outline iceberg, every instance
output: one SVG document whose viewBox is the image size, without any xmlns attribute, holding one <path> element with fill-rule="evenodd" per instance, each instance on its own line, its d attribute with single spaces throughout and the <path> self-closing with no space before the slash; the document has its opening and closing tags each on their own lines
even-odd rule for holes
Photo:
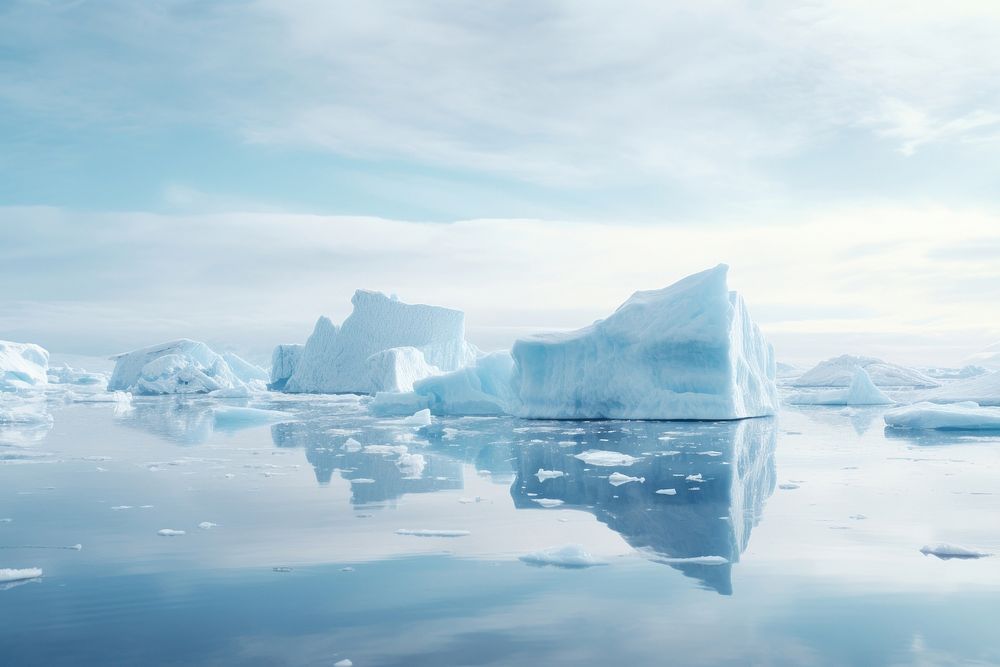
<svg viewBox="0 0 1000 667">
<path fill-rule="evenodd" d="M 465 319 L 461 311 L 436 306 L 406 304 L 377 292 L 358 290 L 352 298 L 353 310 L 338 329 L 328 318 L 321 317 L 306 344 L 296 368 L 285 386 L 285 391 L 293 393 L 350 393 L 373 394 L 379 390 L 368 361 L 372 356 L 396 348 L 414 348 L 421 353 L 425 365 L 446 372 L 457 370 L 473 362 L 478 354 L 476 348 L 465 341 Z M 371 363 L 383 370 L 385 361 L 376 360 Z"/>
<path fill-rule="evenodd" d="M 269 380 L 269 375 L 268 371 L 245 360 L 232 352 L 225 352 L 221 356 L 235 376 L 244 383 L 249 385 L 255 383 L 262 385 L 266 384 Z"/>
<path fill-rule="evenodd" d="M 205 343 L 186 339 L 181 339 L 114 356 L 115 367 L 108 385 L 108 391 L 124 391 L 145 395 L 207 393 L 220 390 L 245 389 L 247 385 L 233 370 L 223 356 L 216 353 Z"/>
<path fill-rule="evenodd" d="M 0 340 L 0 391 L 11 391 L 16 389 L 42 385 L 46 385 L 48 381 L 48 373 L 49 355 L 48 351 L 38 345 L 29 343 L 18 343 Z"/>
<path fill-rule="evenodd" d="M 929 390 L 920 394 L 920 399 L 925 401 L 945 403 L 956 402 L 974 402 L 981 405 L 1000 406 L 1000 370 L 964 380 L 958 380 L 938 388 Z"/>
<path fill-rule="evenodd" d="M 855 368 L 863 368 L 868 374 L 875 385 L 881 387 L 903 387 L 930 388 L 940 386 L 941 383 L 917 370 L 894 364 L 872 357 L 843 355 L 822 362 L 802 375 L 792 383 L 795 387 L 849 387 L 854 380 Z"/>
<path fill-rule="evenodd" d="M 798 405 L 859 406 L 891 404 L 895 403 L 874 384 L 866 370 L 860 366 L 855 369 L 855 373 L 849 388 L 806 393 L 799 393 L 789 397 L 788 402 Z"/>
<path fill-rule="evenodd" d="M 50 367 L 47 372 L 48 376 L 48 382 L 51 384 L 66 384 L 84 386 L 93 386 L 105 384 L 107 381 L 107 375 L 97 372 L 92 372 L 68 366 L 58 366 L 56 367 Z"/>
<path fill-rule="evenodd" d="M 516 341 L 511 352 L 515 363 L 514 384 L 517 389 L 517 402 L 512 411 L 518 417 L 533 418 L 582 419 L 608 418 L 631 419 L 737 419 L 776 414 L 778 402 L 773 351 L 752 319 L 741 296 L 727 288 L 727 265 L 721 264 L 662 289 L 636 292 L 609 317 L 579 331 L 540 335 Z"/>
<path fill-rule="evenodd" d="M 301 357 L 305 345 L 299 344 L 279 344 L 273 349 L 272 360 L 268 389 L 276 391 L 283 390 L 288 380 L 294 372 Z"/>
<path fill-rule="evenodd" d="M 941 404 L 926 402 L 922 402 L 888 411 L 884 416 L 885 423 L 891 428 L 925 429 L 945 430 L 1000 431 L 1000 408 L 983 407 L 974 402 L 964 402 L 949 404 Z"/>
</svg>

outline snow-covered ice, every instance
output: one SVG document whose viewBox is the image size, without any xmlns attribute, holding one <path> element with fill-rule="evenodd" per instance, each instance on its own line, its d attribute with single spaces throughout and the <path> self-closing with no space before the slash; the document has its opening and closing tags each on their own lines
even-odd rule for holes
<svg viewBox="0 0 1000 667">
<path fill-rule="evenodd" d="M 411 392 L 415 382 L 431 376 L 441 374 L 440 369 L 427 363 L 421 350 L 414 347 L 395 347 L 372 354 L 367 361 L 373 392 Z"/>
<path fill-rule="evenodd" d="M 469 535 L 471 531 L 452 529 L 398 529 L 395 534 L 402 535 L 424 537 L 460 537 Z"/>
<path fill-rule="evenodd" d="M 792 385 L 799 387 L 849 387 L 854 381 L 856 369 L 860 367 L 866 371 L 875 385 L 881 387 L 909 387 L 926 388 L 940 386 L 939 382 L 915 369 L 902 366 L 871 357 L 847 355 L 842 355 L 822 362 L 799 377 Z"/>
<path fill-rule="evenodd" d="M 556 507 L 564 504 L 564 501 L 560 499 L 540 498 L 533 498 L 532 501 L 543 507 L 548 508 Z"/>
<path fill-rule="evenodd" d="M 0 391 L 7 391 L 19 388 L 46 385 L 48 381 L 49 352 L 36 344 L 26 343 L 19 343 L 0 340 Z"/>
<path fill-rule="evenodd" d="M 165 528 L 157 531 L 157 535 L 168 537 L 178 536 L 182 536 L 186 534 L 186 531 L 182 530 L 173 529 Z"/>
<path fill-rule="evenodd" d="M 895 428 L 950 430 L 993 431 L 1000 431 L 1000 407 L 983 407 L 974 402 L 963 402 L 947 404 L 921 402 L 885 412 L 884 421 L 889 426 Z"/>
<path fill-rule="evenodd" d="M 511 352 L 516 364 L 514 381 L 518 402 L 512 413 L 526 418 L 721 419 L 733 419 L 774 414 L 778 407 L 773 350 L 754 323 L 741 296 L 728 290 L 726 264 L 690 276 L 664 289 L 636 292 L 610 316 L 576 332 L 547 334 L 516 340 Z"/>
<path fill-rule="evenodd" d="M 524 554 L 518 559 L 529 564 L 543 566 L 552 566 L 568 568 L 584 568 L 593 566 L 606 565 L 606 562 L 590 554 L 580 544 L 570 544 L 562 546 L 549 548 Z"/>
<path fill-rule="evenodd" d="M 677 494 L 676 489 L 672 488 L 665 488 L 656 490 L 656 494 L 664 495 L 668 495 L 672 496 Z"/>
<path fill-rule="evenodd" d="M 854 406 L 877 405 L 887 405 L 895 402 L 890 398 L 875 385 L 867 371 L 859 365 L 855 370 L 850 386 L 846 389 L 837 389 L 809 392 L 802 392 L 789 397 L 788 402 L 799 405 L 826 405 L 830 406 L 839 405 Z"/>
<path fill-rule="evenodd" d="M 430 410 L 425 408 L 401 420 L 400 423 L 409 426 L 429 426 L 432 422 L 432 418 Z"/>
<path fill-rule="evenodd" d="M 566 473 L 562 471 L 548 470 L 542 469 L 540 467 L 535 475 L 540 482 L 551 479 L 559 478 L 565 476 Z"/>
<path fill-rule="evenodd" d="M 461 311 L 436 306 L 407 304 L 377 292 L 358 290 L 352 299 L 353 311 L 338 329 L 328 318 L 321 317 L 307 342 L 294 372 L 285 386 L 285 391 L 296 393 L 355 393 L 372 394 L 378 390 L 369 361 L 372 355 L 395 348 L 410 347 L 420 351 L 425 364 L 445 372 L 455 370 L 474 362 L 477 350 L 465 341 L 465 319 Z"/>
</svg>

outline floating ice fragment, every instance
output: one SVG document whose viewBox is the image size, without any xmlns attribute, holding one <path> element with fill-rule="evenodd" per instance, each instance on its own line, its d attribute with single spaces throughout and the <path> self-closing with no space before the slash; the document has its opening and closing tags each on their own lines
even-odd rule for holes
<svg viewBox="0 0 1000 667">
<path fill-rule="evenodd" d="M 992 554 L 972 549 L 957 545 L 945 543 L 938 543 L 923 546 L 920 550 L 924 555 L 933 555 L 943 560 L 952 559 L 976 559 L 991 556 Z"/>
<path fill-rule="evenodd" d="M 334 667 L 353 667 L 353 662 L 349 659 L 344 659 L 334 663 Z"/>
<path fill-rule="evenodd" d="M 176 536 L 181 536 L 186 534 L 186 531 L 182 530 L 178 530 L 165 528 L 158 531 L 157 534 L 161 536 L 165 536 L 169 537 Z"/>
<path fill-rule="evenodd" d="M 532 498 L 531 501 L 537 503 L 543 507 L 548 508 L 555 507 L 564 504 L 564 501 L 560 499 L 538 498 Z"/>
<path fill-rule="evenodd" d="M 402 535 L 422 537 L 460 537 L 469 535 L 471 531 L 463 530 L 439 529 L 399 529 L 395 531 L 397 535 Z"/>
<path fill-rule="evenodd" d="M 974 402 L 968 401 L 944 405 L 925 402 L 918 403 L 886 412 L 884 416 L 885 423 L 889 426 L 895 428 L 985 431 L 1000 430 L 1000 407 L 982 407 Z"/>
<path fill-rule="evenodd" d="M 600 450 L 589 450 L 573 456 L 589 465 L 593 465 L 606 467 L 613 466 L 629 466 L 641 459 L 619 452 Z"/>
<path fill-rule="evenodd" d="M 654 492 L 657 494 L 666 495 L 676 495 L 677 492 L 676 489 L 671 488 L 667 489 L 660 489 Z"/>
<path fill-rule="evenodd" d="M 606 565 L 606 562 L 589 554 L 580 544 L 570 544 L 562 546 L 549 548 L 521 555 L 519 559 L 526 563 L 541 566 L 553 566 L 567 568 L 584 568 L 593 566 Z"/>
<path fill-rule="evenodd" d="M 42 568 L 26 568 L 22 569 L 0 568 L 0 583 L 23 581 L 38 578 L 44 574 Z"/>
<path fill-rule="evenodd" d="M 778 488 L 784 490 L 794 490 L 800 488 L 799 484 L 788 482 L 790 483 L 782 483 L 778 485 Z"/>
<path fill-rule="evenodd" d="M 410 426 L 429 426 L 432 422 L 430 410 L 426 408 L 416 412 L 412 415 L 401 420 L 402 424 Z"/>
<path fill-rule="evenodd" d="M 551 479 L 559 478 L 565 476 L 566 473 L 562 471 L 546 470 L 539 468 L 535 476 L 538 478 L 539 482 L 542 482 Z"/>
<path fill-rule="evenodd" d="M 610 484 L 617 487 L 630 482 L 637 482 L 644 483 L 645 479 L 644 477 L 638 477 L 630 476 L 617 472 L 610 474 L 609 479 Z"/>
<path fill-rule="evenodd" d="M 669 564 L 690 564 L 713 565 L 724 565 L 729 563 L 730 561 L 724 557 L 720 556 L 699 556 L 695 557 L 684 557 L 680 558 L 666 557 L 657 557 L 655 561 Z"/>
<path fill-rule="evenodd" d="M 685 478 L 686 481 L 701 482 L 705 481 L 701 473 L 687 475 Z"/>
<path fill-rule="evenodd" d="M 198 527 L 203 530 L 209 530 L 217 526 L 219 524 L 207 521 L 205 521 L 198 524 Z"/>
</svg>

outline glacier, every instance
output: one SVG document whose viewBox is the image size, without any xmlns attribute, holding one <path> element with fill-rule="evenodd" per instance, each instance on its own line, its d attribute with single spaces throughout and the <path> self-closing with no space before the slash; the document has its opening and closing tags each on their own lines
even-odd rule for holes
<svg viewBox="0 0 1000 667">
<path fill-rule="evenodd" d="M 294 372 L 301 357 L 305 345 L 299 344 L 279 344 L 273 349 L 268 389 L 275 391 L 279 391 L 283 389 Z"/>
<path fill-rule="evenodd" d="M 338 328 L 327 317 L 321 317 L 306 344 L 296 368 L 285 386 L 285 391 L 292 393 L 347 393 L 374 394 L 380 389 L 372 374 L 372 364 L 381 372 L 385 369 L 386 359 L 369 361 L 372 356 L 396 348 L 415 348 L 423 357 L 424 364 L 444 372 L 456 370 L 475 361 L 479 351 L 465 340 L 465 321 L 463 312 L 442 307 L 417 304 L 407 304 L 378 292 L 357 290 L 352 299 L 353 311 Z M 388 360 L 393 363 L 413 358 L 401 356 L 411 353 L 392 353 L 398 355 Z"/>
<path fill-rule="evenodd" d="M 239 372 L 234 371 L 224 356 L 217 354 L 206 343 L 185 339 L 179 339 L 168 342 L 113 356 L 115 367 L 108 384 L 108 391 L 126 391 L 143 395 L 206 393 L 223 390 L 240 390 L 244 392 L 251 386 L 263 386 L 259 379 L 259 373 L 248 371 L 246 366 L 252 366 L 233 354 L 228 356 L 238 364 Z"/>
<path fill-rule="evenodd" d="M 773 350 L 754 323 L 741 296 L 729 290 L 725 263 L 658 290 L 636 292 L 609 317 L 575 332 L 545 334 L 517 340 L 511 351 L 515 364 L 514 384 L 518 393 L 513 415 L 528 418 L 587 419 L 602 418 L 643 419 L 736 419 L 776 414 L 778 403 Z"/>
<path fill-rule="evenodd" d="M 881 387 L 903 387 L 930 388 L 940 386 L 941 383 L 917 370 L 886 362 L 878 358 L 848 355 L 842 355 L 822 362 L 802 375 L 791 384 L 797 387 L 848 387 L 853 383 L 856 367 L 864 368 L 875 385 Z"/>
<path fill-rule="evenodd" d="M 850 387 L 846 389 L 835 389 L 824 391 L 799 393 L 789 397 L 788 402 L 797 405 L 859 406 L 874 405 L 887 405 L 895 402 L 891 399 L 874 384 L 869 374 L 864 368 L 859 366 L 855 371 Z"/>
<path fill-rule="evenodd" d="M 886 425 L 892 428 L 985 431 L 1000 431 L 1000 408 L 992 407 L 984 407 L 974 402 L 965 402 L 945 404 L 922 402 L 887 411 L 884 417 Z"/>
<path fill-rule="evenodd" d="M 28 343 L 19 343 L 0 340 L 0 391 L 10 391 L 23 388 L 46 385 L 48 381 L 49 352 L 39 345 Z"/>
</svg>

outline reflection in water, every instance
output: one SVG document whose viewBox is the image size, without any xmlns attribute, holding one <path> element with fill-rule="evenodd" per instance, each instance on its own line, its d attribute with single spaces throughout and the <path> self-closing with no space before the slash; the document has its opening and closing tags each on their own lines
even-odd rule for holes
<svg viewBox="0 0 1000 667">
<path fill-rule="evenodd" d="M 590 512 L 649 559 L 666 563 L 721 594 L 731 594 L 731 568 L 739 559 L 775 485 L 775 420 L 766 418 L 727 422 L 646 422 L 602 421 L 584 422 L 524 421 L 511 418 L 436 419 L 430 427 L 416 428 L 396 420 L 372 418 L 360 402 L 294 404 L 295 421 L 271 425 L 272 442 L 279 448 L 302 448 L 319 484 L 328 484 L 335 474 L 350 482 L 353 505 L 388 504 L 406 494 L 463 489 L 463 466 L 472 464 L 479 475 L 509 486 L 514 505 L 518 510 L 547 511 L 542 499 L 562 502 L 554 506 Z M 169 440 L 186 444 L 201 442 L 212 433 L 211 402 L 179 399 L 146 404 L 136 401 L 135 410 L 120 418 L 127 424 L 149 430 Z M 591 466 L 575 456 L 587 450 L 617 451 L 637 459 L 632 465 Z M 614 471 L 645 480 L 616 486 L 608 480 Z M 539 469 L 565 472 L 565 476 L 539 480 Z"/>
<path fill-rule="evenodd" d="M 731 593 L 731 566 L 747 546 L 751 529 L 757 524 L 766 499 L 775 487 L 774 447 L 776 441 L 774 419 L 753 419 L 736 422 L 703 423 L 628 423 L 584 424 L 587 432 L 572 436 L 574 445 L 542 444 L 523 448 L 518 458 L 518 477 L 511 491 L 516 507 L 540 510 L 537 498 L 561 499 L 566 507 L 586 509 L 652 560 L 665 562 L 723 594 Z M 586 464 L 574 455 L 589 449 L 609 450 L 640 458 L 630 466 L 597 467 Z M 627 483 L 616 487 L 609 482 L 608 476 L 615 471 L 646 480 L 642 483 Z M 726 564 L 684 563 L 678 559 L 697 559 L 720 556 Z M 565 476 L 541 481 L 537 475 L 540 469 L 566 472 Z"/>
</svg>

